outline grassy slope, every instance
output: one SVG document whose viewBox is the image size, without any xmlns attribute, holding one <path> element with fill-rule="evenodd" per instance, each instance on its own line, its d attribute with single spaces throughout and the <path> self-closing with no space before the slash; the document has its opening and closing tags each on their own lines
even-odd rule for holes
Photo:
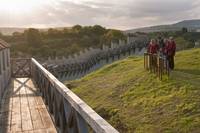
<svg viewBox="0 0 200 133">
<path fill-rule="evenodd" d="M 171 75 L 170 79 L 165 78 L 163 81 L 159 81 L 156 77 L 143 69 L 143 58 L 139 57 L 131 57 L 107 66 L 83 78 L 83 79 L 71 82 L 72 90 L 78 95 L 100 114 L 100 115 L 107 120 L 116 128 L 121 132 L 146 132 L 150 133 L 159 132 L 200 132 L 200 66 L 200 49 L 194 49 L 177 53 L 176 58 L 176 70 Z"/>
</svg>

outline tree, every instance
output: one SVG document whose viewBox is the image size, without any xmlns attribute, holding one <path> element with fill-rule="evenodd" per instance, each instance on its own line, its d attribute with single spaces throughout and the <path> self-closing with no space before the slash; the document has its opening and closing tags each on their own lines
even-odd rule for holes
<svg viewBox="0 0 200 133">
<path fill-rule="evenodd" d="M 182 50 L 193 47 L 194 45 L 195 44 L 186 40 L 182 37 L 179 37 L 175 38 L 175 39 L 177 46 L 177 50 Z"/>
<path fill-rule="evenodd" d="M 19 32 L 14 32 L 13 31 L 12 36 L 15 37 L 21 36 L 21 33 Z"/>
<path fill-rule="evenodd" d="M 92 30 L 95 34 L 102 35 L 105 33 L 106 29 L 99 25 L 94 25 L 92 28 Z"/>
<path fill-rule="evenodd" d="M 75 32 L 79 33 L 81 31 L 82 27 L 81 25 L 76 25 L 72 27 L 72 30 Z"/>
<path fill-rule="evenodd" d="M 12 40 L 15 41 L 23 41 L 24 39 L 24 34 L 19 32 L 13 32 L 12 35 Z"/>
<path fill-rule="evenodd" d="M 121 39 L 121 40 L 125 40 L 125 36 L 121 31 L 117 30 L 110 30 L 105 34 L 104 34 L 103 38 L 103 42 L 107 44 L 110 44 L 111 41 L 117 41 Z"/>
<path fill-rule="evenodd" d="M 47 32 L 48 36 L 48 37 L 52 38 L 53 37 L 58 37 L 62 36 L 62 32 L 56 29 L 50 28 L 50 30 L 49 28 Z"/>
<path fill-rule="evenodd" d="M 182 33 L 187 33 L 188 31 L 189 30 L 185 27 L 182 28 Z"/>
<path fill-rule="evenodd" d="M 26 40 L 28 44 L 34 47 L 34 46 L 39 47 L 42 43 L 41 35 L 39 31 L 39 30 L 31 28 L 29 29 L 24 32 Z"/>
</svg>

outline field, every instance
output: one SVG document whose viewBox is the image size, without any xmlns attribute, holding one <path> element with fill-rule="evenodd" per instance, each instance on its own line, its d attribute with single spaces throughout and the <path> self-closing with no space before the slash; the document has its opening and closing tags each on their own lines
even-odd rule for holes
<svg viewBox="0 0 200 133">
<path fill-rule="evenodd" d="M 142 132 L 143 133 L 174 132 L 185 133 L 192 132 L 196 133 L 200 131 L 200 54 L 200 49 L 193 49 L 189 50 L 183 51 L 177 53 L 175 58 L 176 62 L 174 71 L 170 73 L 170 78 L 165 77 L 162 81 L 158 80 L 155 75 L 144 70 L 143 65 L 143 57 L 130 57 L 120 61 L 116 62 L 90 74 L 82 79 L 70 82 L 70 88 L 88 104 L 112 125 L 120 131 L 118 132 L 126 133 L 130 133 L 134 132 L 138 133 Z"/>
</svg>

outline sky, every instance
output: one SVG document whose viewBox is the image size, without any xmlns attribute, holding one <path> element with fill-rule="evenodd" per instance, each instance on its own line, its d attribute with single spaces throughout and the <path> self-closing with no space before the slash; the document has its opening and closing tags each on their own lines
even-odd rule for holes
<svg viewBox="0 0 200 133">
<path fill-rule="evenodd" d="M 168 24 L 188 19 L 199 19 L 200 17 L 199 10 L 200 12 L 200 0 L 0 0 L 0 27 L 34 27 L 38 28 L 59 27 L 68 27 L 72 26 L 76 24 L 84 25 L 94 25 L 98 24 L 108 28 L 114 28 L 123 30 L 149 26 L 161 24 Z"/>
</svg>

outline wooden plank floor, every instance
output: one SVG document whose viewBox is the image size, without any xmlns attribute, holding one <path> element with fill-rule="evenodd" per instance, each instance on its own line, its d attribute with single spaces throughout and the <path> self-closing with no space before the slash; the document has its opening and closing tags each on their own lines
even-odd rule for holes
<svg viewBox="0 0 200 133">
<path fill-rule="evenodd" d="M 27 133 L 56 133 L 56 130 L 49 114 L 46 108 L 38 90 L 37 89 L 31 79 L 25 78 L 21 78 L 19 79 L 13 79 L 13 80 L 8 88 L 5 93 L 2 100 L 0 114 L 0 133 L 22 133 L 20 132 Z"/>
</svg>

